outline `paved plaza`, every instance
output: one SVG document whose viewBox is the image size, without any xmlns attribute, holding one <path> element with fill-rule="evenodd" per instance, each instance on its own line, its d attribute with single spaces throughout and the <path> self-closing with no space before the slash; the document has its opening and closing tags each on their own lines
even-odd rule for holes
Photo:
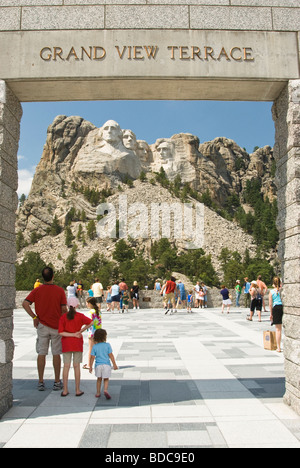
<svg viewBox="0 0 300 468">
<path fill-rule="evenodd" d="M 231 313 L 222 315 L 220 309 L 199 309 L 190 315 L 181 310 L 171 316 L 158 309 L 131 310 L 126 314 L 102 312 L 103 326 L 107 331 L 119 369 L 113 372 L 109 387 L 112 400 L 106 400 L 103 395 L 99 399 L 95 398 L 96 378 L 86 370 L 81 370 L 83 396 L 75 397 L 73 368 L 70 372 L 69 394 L 65 399 L 52 389 L 53 382 L 52 359 L 48 356 L 45 376 L 46 390 L 42 392 L 37 391 L 37 378 L 35 344 L 36 337 L 32 322 L 23 309 L 14 310 L 14 332 L 15 350 L 13 380 L 14 406 L 0 419 L 0 446 L 4 448 L 42 447 L 127 449 L 134 448 L 173 449 L 185 447 L 189 449 L 196 448 L 277 447 L 300 448 L 300 417 L 284 403 L 282 398 L 285 391 L 283 354 L 263 349 L 263 330 L 271 329 L 268 314 L 264 314 L 260 324 L 255 316 L 253 323 L 246 321 L 247 310 L 232 308 Z M 84 362 L 87 362 L 87 335 L 85 334 L 85 345 Z"/>
</svg>

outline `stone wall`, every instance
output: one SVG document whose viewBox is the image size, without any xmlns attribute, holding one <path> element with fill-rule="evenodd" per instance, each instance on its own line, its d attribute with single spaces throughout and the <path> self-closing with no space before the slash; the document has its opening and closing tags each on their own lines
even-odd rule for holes
<svg viewBox="0 0 300 468">
<path fill-rule="evenodd" d="M 12 337 L 13 323 L 13 310 L 15 303 L 15 290 L 14 286 L 15 278 L 15 269 L 14 265 L 16 257 L 15 236 L 15 214 L 18 200 L 16 192 L 18 184 L 17 171 L 17 154 L 19 135 L 19 127 L 22 111 L 19 103 L 4 82 L 0 80 L 0 417 L 12 403 L 12 375 L 13 343 Z"/>
<path fill-rule="evenodd" d="M 197 0 L 197 2 L 187 0 L 180 2 L 172 0 L 140 0 L 137 5 L 134 0 L 126 0 L 121 4 L 116 0 L 38 0 L 34 1 L 22 0 L 2 0 L 0 11 L 0 30 L 4 31 L 33 30 L 112 29 L 189 29 L 233 30 L 294 31 L 300 30 L 300 9 L 298 0 Z"/>
<path fill-rule="evenodd" d="M 300 279 L 300 147 L 300 80 L 291 81 L 274 105 L 273 110 L 276 132 L 275 156 L 277 160 L 277 169 L 276 182 L 278 189 L 278 203 L 279 213 L 277 221 L 277 225 L 280 235 L 279 256 L 281 260 L 284 286 L 283 290 L 284 308 L 285 345 L 284 349 L 285 359 L 286 387 L 285 401 L 292 406 L 300 415 L 300 291 L 299 287 Z"/>
</svg>

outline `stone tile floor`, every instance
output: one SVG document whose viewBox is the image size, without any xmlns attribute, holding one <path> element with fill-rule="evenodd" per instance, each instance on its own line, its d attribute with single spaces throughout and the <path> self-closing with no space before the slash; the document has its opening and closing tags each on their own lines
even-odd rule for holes
<svg viewBox="0 0 300 468">
<path fill-rule="evenodd" d="M 70 371 L 70 395 L 65 398 L 60 398 L 60 392 L 52 391 L 53 378 L 51 356 L 47 360 L 45 393 L 36 390 L 37 379 L 35 345 L 35 331 L 25 311 L 18 309 L 14 312 L 14 334 L 15 348 L 13 393 L 15 405 L 0 419 L 0 446 L 4 448 L 43 447 L 127 449 L 133 448 L 172 449 L 256 447 L 269 448 L 275 447 L 300 448 L 300 417 L 283 403 L 284 385 L 283 355 L 263 349 L 263 330 L 271 329 L 268 314 L 264 314 L 262 323 L 246 321 L 246 309 L 233 309 L 230 314 L 221 315 L 221 309 L 199 309 L 188 315 L 183 309 L 170 316 L 165 316 L 163 310 L 130 310 L 128 314 L 114 314 L 103 312 L 103 326 L 107 331 L 119 369 L 113 372 L 109 388 L 112 399 L 95 398 L 96 378 L 86 370 L 81 370 L 82 388 L 85 393 L 80 399 L 74 396 L 73 370 Z M 85 334 L 84 362 L 87 362 L 87 338 Z"/>
</svg>

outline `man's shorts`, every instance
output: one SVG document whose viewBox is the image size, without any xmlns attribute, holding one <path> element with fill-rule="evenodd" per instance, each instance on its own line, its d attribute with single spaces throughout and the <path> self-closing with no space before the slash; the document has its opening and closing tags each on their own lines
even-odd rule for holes
<svg viewBox="0 0 300 468">
<path fill-rule="evenodd" d="M 111 367 L 112 366 L 103 364 L 104 365 L 100 365 L 96 366 L 95 371 L 95 376 L 99 378 L 104 378 L 102 379 L 110 378 L 111 376 Z"/>
<path fill-rule="evenodd" d="M 71 365 L 72 361 L 72 355 L 73 357 L 73 365 L 82 363 L 83 352 L 77 351 L 75 352 L 67 352 L 63 353 L 63 360 L 64 364 L 69 365 Z"/>
<path fill-rule="evenodd" d="M 62 353 L 61 337 L 58 333 L 58 330 L 56 330 L 39 323 L 37 329 L 37 333 L 36 350 L 39 355 L 48 355 L 49 345 L 51 341 L 51 347 L 52 355 L 58 355 Z"/>
<path fill-rule="evenodd" d="M 175 300 L 175 295 L 172 291 L 171 293 L 165 294 L 164 297 L 163 301 L 164 303 L 168 303 L 168 301 L 171 301 L 171 303 L 173 302 L 174 304 Z"/>
</svg>

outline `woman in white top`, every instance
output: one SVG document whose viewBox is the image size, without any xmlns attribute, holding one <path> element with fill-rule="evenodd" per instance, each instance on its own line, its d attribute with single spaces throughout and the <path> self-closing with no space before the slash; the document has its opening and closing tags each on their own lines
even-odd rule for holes
<svg viewBox="0 0 300 468">
<path fill-rule="evenodd" d="M 102 297 L 103 295 L 103 287 L 101 283 L 98 278 L 96 278 L 94 283 L 91 288 L 92 290 L 97 303 L 101 310 Z"/>
<path fill-rule="evenodd" d="M 120 293 L 119 282 L 117 281 L 111 286 L 110 290 L 112 303 L 112 310 L 113 314 L 114 312 L 115 304 L 120 314 Z"/>
<path fill-rule="evenodd" d="M 75 308 L 79 305 L 79 301 L 76 295 L 76 288 L 74 282 L 73 280 L 67 288 L 67 304 L 68 306 L 72 306 Z"/>
</svg>

